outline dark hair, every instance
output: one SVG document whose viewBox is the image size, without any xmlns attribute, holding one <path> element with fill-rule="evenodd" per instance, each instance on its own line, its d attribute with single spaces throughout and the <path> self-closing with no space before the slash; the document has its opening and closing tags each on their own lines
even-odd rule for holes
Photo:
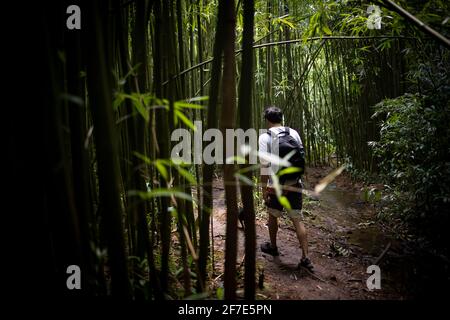
<svg viewBox="0 0 450 320">
<path fill-rule="evenodd" d="M 264 118 L 270 122 L 273 123 L 281 123 L 283 118 L 283 114 L 280 108 L 273 106 L 268 106 L 264 111 Z"/>
</svg>

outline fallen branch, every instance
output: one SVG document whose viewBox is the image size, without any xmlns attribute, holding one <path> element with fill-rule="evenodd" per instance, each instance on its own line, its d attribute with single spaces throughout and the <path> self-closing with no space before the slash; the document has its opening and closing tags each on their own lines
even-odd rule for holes
<svg viewBox="0 0 450 320">
<path fill-rule="evenodd" d="M 213 282 L 215 282 L 225 274 L 223 273 L 219 274 L 215 279 L 214 277 Z"/>
<path fill-rule="evenodd" d="M 440 33 L 430 27 L 409 12 L 394 2 L 390 0 L 379 0 L 383 3 L 390 9 L 409 21 L 413 23 L 417 26 L 423 31 L 428 34 L 435 39 L 448 48 L 450 48 L 450 40 Z"/>
<path fill-rule="evenodd" d="M 239 262 L 238 270 L 244 265 L 245 259 L 245 254 L 244 254 L 240 263 Z"/>
<path fill-rule="evenodd" d="M 309 275 L 316 279 L 325 283 L 329 283 L 323 279 L 312 272 L 307 268 L 303 266 L 300 265 L 300 267 L 301 269 L 306 271 Z"/>
<path fill-rule="evenodd" d="M 373 264 L 376 265 L 378 265 L 385 255 L 390 248 L 391 246 L 391 242 L 389 242 L 383 251 L 380 255 L 375 261 Z"/>
</svg>

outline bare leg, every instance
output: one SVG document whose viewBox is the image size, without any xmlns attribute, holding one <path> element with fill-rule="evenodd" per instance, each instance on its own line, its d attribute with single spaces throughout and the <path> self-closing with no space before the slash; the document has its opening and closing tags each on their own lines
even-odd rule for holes
<svg viewBox="0 0 450 320">
<path fill-rule="evenodd" d="M 276 217 L 271 214 L 269 214 L 269 233 L 271 244 L 271 245 L 274 249 L 277 245 L 277 240 L 276 242 L 278 228 L 278 224 L 277 217 Z"/>
<path fill-rule="evenodd" d="M 308 250 L 307 233 L 304 224 L 297 218 L 292 218 L 291 216 L 291 221 L 292 221 L 296 231 L 297 236 L 300 246 L 302 250 L 302 258 L 308 258 L 309 252 L 308 254 Z"/>
</svg>

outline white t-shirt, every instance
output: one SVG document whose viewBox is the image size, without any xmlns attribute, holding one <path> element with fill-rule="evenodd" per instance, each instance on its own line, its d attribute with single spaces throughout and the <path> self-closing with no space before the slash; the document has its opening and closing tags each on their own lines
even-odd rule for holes
<svg viewBox="0 0 450 320">
<path fill-rule="evenodd" d="M 278 126 L 276 127 L 272 127 L 268 130 L 272 131 L 270 136 L 267 132 L 260 135 L 258 140 L 259 150 L 260 151 L 268 153 L 271 153 L 271 147 L 272 139 L 276 137 L 280 133 L 284 131 L 288 127 L 282 126 Z M 261 175 L 268 175 L 271 173 L 267 169 L 267 167 L 271 168 L 273 172 L 277 172 L 279 170 L 275 165 L 270 167 L 270 163 L 266 160 L 260 157 L 261 169 Z M 303 146 L 301 139 L 297 131 L 289 127 L 289 134 L 299 143 L 300 147 L 304 147 Z"/>
</svg>

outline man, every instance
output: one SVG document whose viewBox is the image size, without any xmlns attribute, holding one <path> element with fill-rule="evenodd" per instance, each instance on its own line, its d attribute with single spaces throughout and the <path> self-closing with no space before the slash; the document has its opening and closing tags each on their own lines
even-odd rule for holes
<svg viewBox="0 0 450 320">
<path fill-rule="evenodd" d="M 299 243 L 302 250 L 302 256 L 299 265 L 304 267 L 311 271 L 313 270 L 313 266 L 309 258 L 308 253 L 307 233 L 304 224 L 300 221 L 303 217 L 301 212 L 302 206 L 301 180 L 298 177 L 293 180 L 282 182 L 283 194 L 289 201 L 291 208 L 287 213 L 294 225 Z M 279 255 L 277 244 L 278 219 L 282 214 L 283 209 L 273 188 L 273 183 L 267 170 L 271 170 L 269 162 L 260 160 L 262 166 L 261 179 L 263 194 L 269 215 L 269 231 L 270 241 L 261 245 L 262 252 L 275 256 Z M 269 131 L 259 136 L 259 150 L 263 152 L 271 153 L 280 135 L 289 135 L 294 138 L 299 147 L 303 148 L 301 139 L 297 131 L 282 126 L 283 118 L 282 112 L 278 107 L 270 106 L 265 109 L 264 116 L 268 130 Z"/>
</svg>

